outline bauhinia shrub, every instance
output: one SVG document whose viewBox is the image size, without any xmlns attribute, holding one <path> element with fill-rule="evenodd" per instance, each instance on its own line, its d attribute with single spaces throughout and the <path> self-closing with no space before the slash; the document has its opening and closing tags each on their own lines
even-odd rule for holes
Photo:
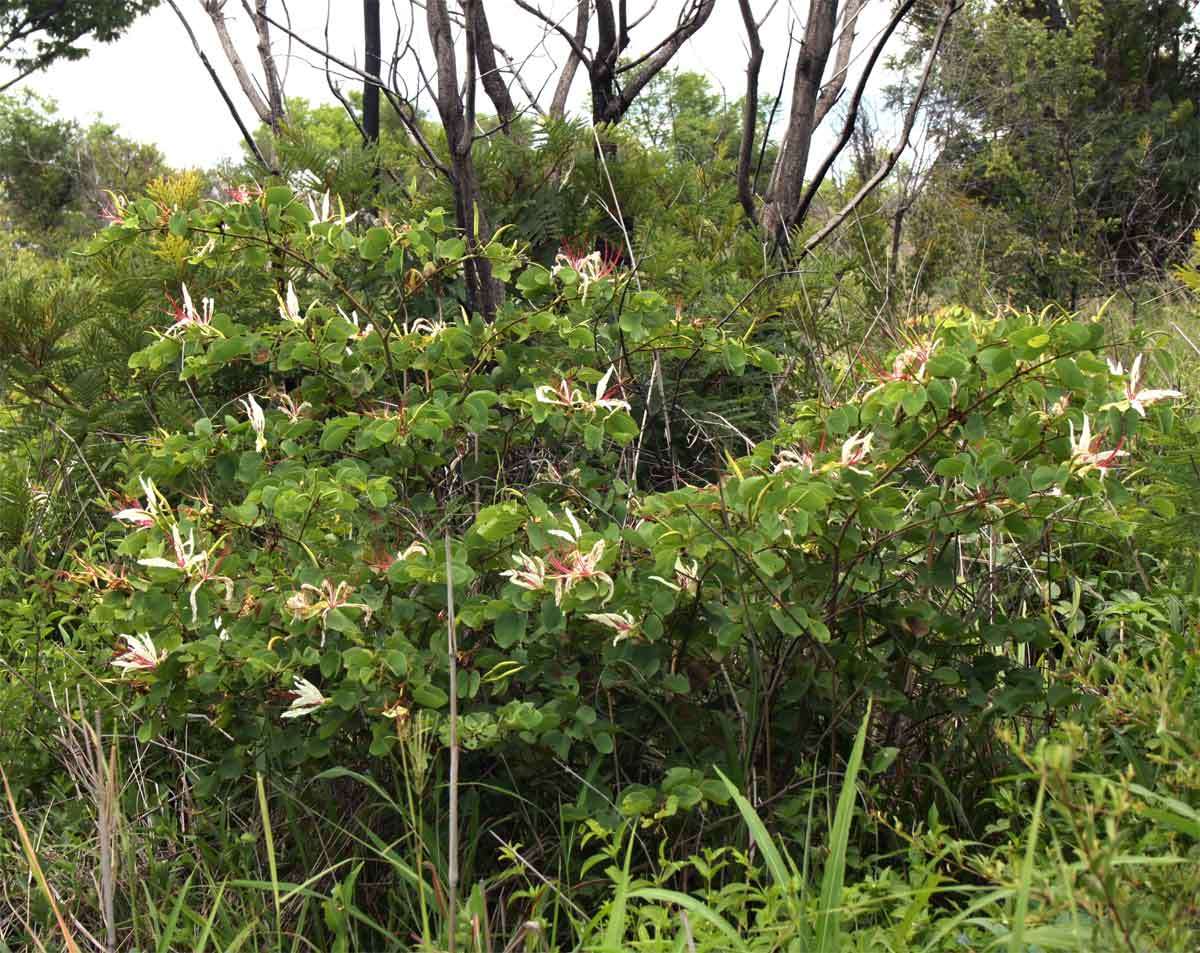
<svg viewBox="0 0 1200 953">
<path fill-rule="evenodd" d="M 119 574 L 92 599 L 87 617 L 140 718 L 142 738 L 189 729 L 222 755 L 201 773 L 209 787 L 258 763 L 359 762 L 388 755 L 421 711 L 446 729 L 446 536 L 459 632 L 461 739 L 480 766 L 503 762 L 530 783 L 561 776 L 552 759 L 577 763 L 601 788 L 619 783 L 623 813 L 662 816 L 726 795 L 711 766 L 780 786 L 823 737 L 851 737 L 868 695 L 875 698 L 876 739 L 895 750 L 937 743 L 936 718 L 978 718 L 1062 703 L 1066 689 L 1045 685 L 1034 659 L 1068 636 L 1050 608 L 1077 561 L 1120 534 L 1118 513 L 1143 452 L 1138 430 L 1169 421 L 1175 390 L 1149 389 L 1140 357 L 1128 372 L 1107 360 L 1099 322 L 1024 313 L 990 320 L 953 308 L 931 317 L 861 391 L 832 406 L 811 400 L 703 457 L 680 410 L 701 405 L 707 378 L 740 376 L 748 399 L 768 405 L 772 375 L 783 367 L 753 315 L 693 316 L 637 282 L 610 259 L 563 254 L 552 269 L 528 262 L 500 236 L 483 251 L 507 288 L 504 306 L 490 323 L 461 308 L 465 245 L 437 213 L 418 221 L 364 225 L 329 201 L 309 202 L 283 186 L 186 211 L 135 200 L 97 242 L 97 255 L 171 235 L 190 250 L 184 282 L 166 288 L 157 334 L 129 363 L 138 381 L 170 381 L 191 408 L 127 447 L 123 498 L 112 500 L 114 561 L 79 569 Z"/>
</svg>

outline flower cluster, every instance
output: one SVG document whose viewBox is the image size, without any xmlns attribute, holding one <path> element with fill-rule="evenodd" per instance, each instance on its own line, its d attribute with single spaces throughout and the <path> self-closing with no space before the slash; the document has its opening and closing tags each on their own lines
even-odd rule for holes
<svg viewBox="0 0 1200 953">
<path fill-rule="evenodd" d="M 875 376 L 880 382 L 880 386 L 895 381 L 907 381 L 920 382 L 924 380 L 928 363 L 939 343 L 936 339 L 928 342 L 916 342 L 899 353 L 894 360 L 890 372 L 875 364 L 872 369 Z"/>
<path fill-rule="evenodd" d="M 600 604 L 608 603 L 614 593 L 613 579 L 599 568 L 607 546 L 603 539 L 596 541 L 585 554 L 581 547 L 582 527 L 568 506 L 563 512 L 571 530 L 556 529 L 548 530 L 549 534 L 564 539 L 570 546 L 545 553 L 545 558 L 518 553 L 512 557 L 516 568 L 504 571 L 501 575 L 510 578 L 515 585 L 531 591 L 542 591 L 549 583 L 553 583 L 556 603 L 561 604 L 564 595 L 572 591 L 580 582 L 590 582 L 606 593 Z"/>
<path fill-rule="evenodd" d="M 170 536 L 174 558 L 158 557 L 148 557 L 137 560 L 139 565 L 182 573 L 193 584 L 189 591 L 189 602 L 194 623 L 198 617 L 197 593 L 206 582 L 220 582 L 224 587 L 226 601 L 233 597 L 234 582 L 229 577 L 215 573 L 216 564 L 212 562 L 212 556 L 220 544 L 220 540 L 209 550 L 197 549 L 193 530 L 189 530 L 185 541 L 177 524 L 173 524 L 170 529 Z"/>
<path fill-rule="evenodd" d="M 696 561 L 686 562 L 680 556 L 675 559 L 674 568 L 675 578 L 674 582 L 656 575 L 648 576 L 650 580 L 656 581 L 676 592 L 686 592 L 694 596 L 697 592 L 700 580 L 699 566 Z"/>
<path fill-rule="evenodd" d="M 265 436 L 265 415 L 263 409 L 257 402 L 254 395 L 250 394 L 247 398 L 241 399 L 239 402 L 246 412 L 252 429 L 256 436 L 255 451 L 261 454 L 266 448 L 267 444 Z"/>
<path fill-rule="evenodd" d="M 297 295 L 293 283 L 289 281 L 286 288 L 284 297 L 276 293 L 279 315 L 284 320 L 297 325 L 303 325 L 305 321 L 301 311 Z"/>
<path fill-rule="evenodd" d="M 612 644 L 616 646 L 621 642 L 636 635 L 640 626 L 632 617 L 628 611 L 619 613 L 585 613 L 586 618 L 597 623 L 613 629 L 615 633 Z"/>
<path fill-rule="evenodd" d="M 237 184 L 229 186 L 224 189 L 225 194 L 229 201 L 235 204 L 245 204 L 258 199 L 262 194 L 262 188 L 256 184 L 250 184 Z"/>
<path fill-rule="evenodd" d="M 406 548 L 395 555 L 388 553 L 368 565 L 377 572 L 384 573 L 393 565 L 398 562 L 403 562 L 414 556 L 426 557 L 430 554 L 425 544 L 419 541 L 414 541 Z"/>
<path fill-rule="evenodd" d="M 616 272 L 620 262 L 620 252 L 606 246 L 605 252 L 598 251 L 586 252 L 569 244 L 564 244 L 556 256 L 555 263 L 551 273 L 557 277 L 563 269 L 570 269 L 577 274 L 582 300 L 586 299 L 591 284 L 608 277 Z"/>
<path fill-rule="evenodd" d="M 138 477 L 147 503 L 142 507 L 127 507 L 113 514 L 114 519 L 139 527 L 144 528 L 155 525 L 161 515 L 160 499 L 157 489 L 152 481 L 144 477 Z"/>
<path fill-rule="evenodd" d="M 873 434 L 866 431 L 860 431 L 845 440 L 841 446 L 839 460 L 825 464 L 820 470 L 824 471 L 834 469 L 847 468 L 866 476 L 871 472 L 860 467 L 871 452 L 873 445 Z M 791 469 L 798 469 L 804 472 L 814 472 L 815 453 L 802 446 L 799 450 L 785 449 L 778 452 L 773 472 L 778 473 Z M 825 439 L 823 435 L 817 451 L 824 450 Z"/>
<path fill-rule="evenodd" d="M 316 686 L 306 679 L 300 676 L 294 676 L 294 690 L 290 692 L 291 702 L 288 709 L 282 714 L 282 718 L 296 718 L 311 714 L 328 701 Z"/>
</svg>

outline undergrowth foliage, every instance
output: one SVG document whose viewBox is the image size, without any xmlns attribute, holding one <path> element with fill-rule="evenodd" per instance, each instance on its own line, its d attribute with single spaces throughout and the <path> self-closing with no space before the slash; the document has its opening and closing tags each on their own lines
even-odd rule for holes
<svg viewBox="0 0 1200 953">
<path fill-rule="evenodd" d="M 452 590 L 463 773 L 477 788 L 469 794 L 479 828 L 507 845 L 478 844 L 473 871 L 555 934 L 531 870 L 536 827 L 510 805 L 549 805 L 554 824 L 581 824 L 587 860 L 563 854 L 552 877 L 581 880 L 607 860 L 608 878 L 592 895 L 608 897 L 601 916 L 564 915 L 576 932 L 620 949 L 628 914 L 648 948 L 724 948 L 766 921 L 764 948 L 835 949 L 859 774 L 873 779 L 868 807 L 880 817 L 902 804 L 925 810 L 956 791 L 960 809 L 1010 756 L 995 729 L 1016 719 L 1048 725 L 1077 706 L 1095 686 L 1054 677 L 1048 662 L 1086 640 L 1112 641 L 1112 618 L 1124 612 L 1086 583 L 1091 568 L 1130 546 L 1136 506 L 1183 394 L 1160 381 L 1149 341 L 1107 339 L 1102 321 L 1050 310 L 987 316 L 943 308 L 907 327 L 902 348 L 835 370 L 843 379 L 835 402 L 786 398 L 783 333 L 756 313 L 750 296 L 711 318 L 686 314 L 614 253 L 564 248 L 552 266 L 532 261 L 501 233 L 479 252 L 505 287 L 505 301 L 491 322 L 465 311 L 462 271 L 470 253 L 439 211 L 409 222 L 346 211 L 336 197 L 239 188 L 230 202 L 119 201 L 88 255 L 116 267 L 152 256 L 161 264 L 135 319 L 149 330 L 128 358 L 155 426 L 112 447 L 119 474 L 95 485 L 105 517 L 45 586 L 47 600 L 74 605 L 69 648 L 139 744 L 204 753 L 186 767 L 191 796 L 202 804 L 244 790 L 256 773 L 300 781 L 355 782 L 386 799 L 416 833 L 416 860 L 402 868 L 417 886 L 404 930 L 429 940 L 438 890 L 427 883 L 422 852 L 445 868 L 427 830 L 444 822 L 423 800 L 449 738 L 447 625 Z M 929 827 L 889 835 L 938 856 L 913 887 L 924 902 L 895 919 L 905 939 L 924 924 L 945 854 L 927 842 Z M 633 846 L 647 833 L 689 846 L 634 883 Z M 1030 836 L 1036 837 L 1045 791 L 1067 798 L 1073 782 L 1043 751 L 1027 757 L 1041 786 Z M 775 884 L 751 901 L 723 892 L 721 869 L 751 871 L 765 861 Z M 732 380 L 761 409 L 751 430 L 720 418 L 721 394 Z M 749 854 L 706 830 L 716 813 L 736 808 L 753 837 Z M 816 808 L 814 772 L 846 766 L 842 798 L 831 813 Z M 813 862 L 826 872 L 820 893 L 806 891 L 810 842 L 828 821 L 829 852 Z M 700 877 L 707 906 L 665 884 Z M 408 801 L 383 794 L 378 777 L 404 777 Z M 356 927 L 325 907 L 325 926 L 337 937 Z M 850 890 L 847 911 L 888 907 Z M 476 928 L 489 920 L 482 894 L 467 905 Z M 338 874 L 335 890 L 352 896 L 358 874 Z M 1111 566 L 1126 586 L 1137 584 L 1136 565 Z M 781 833 L 779 848 L 743 791 Z M 693 913 L 685 933 L 669 908 Z"/>
</svg>

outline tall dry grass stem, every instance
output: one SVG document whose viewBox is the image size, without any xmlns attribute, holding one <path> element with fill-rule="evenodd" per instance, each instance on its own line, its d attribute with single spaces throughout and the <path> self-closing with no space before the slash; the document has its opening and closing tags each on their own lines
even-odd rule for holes
<svg viewBox="0 0 1200 953">
<path fill-rule="evenodd" d="M 447 531 L 444 537 L 447 595 L 447 639 L 450 709 L 449 819 L 448 844 L 448 952 L 456 953 L 457 898 L 459 875 L 459 834 L 458 825 L 459 793 L 459 764 L 457 650 L 455 608 L 450 535 Z"/>
</svg>

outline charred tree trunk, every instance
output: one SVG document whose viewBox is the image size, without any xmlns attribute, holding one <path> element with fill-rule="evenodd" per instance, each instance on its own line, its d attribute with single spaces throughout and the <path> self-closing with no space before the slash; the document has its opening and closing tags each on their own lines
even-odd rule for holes
<svg viewBox="0 0 1200 953">
<path fill-rule="evenodd" d="M 379 77 L 382 64 L 381 57 L 381 41 L 380 4 L 379 0 L 363 0 L 364 26 L 364 60 L 365 72 L 370 77 Z M 362 125 L 364 141 L 370 146 L 378 143 L 380 132 L 380 83 L 364 79 L 363 94 Z"/>
<path fill-rule="evenodd" d="M 491 237 L 491 229 L 481 203 L 477 176 L 473 161 L 476 80 L 477 18 L 476 6 L 480 0 L 464 0 L 463 6 L 466 24 L 466 76 L 464 92 L 460 93 L 455 49 L 450 20 L 445 0 L 426 0 L 427 26 L 436 65 L 436 103 L 447 141 L 450 160 L 450 177 L 455 199 L 456 222 L 466 238 L 469 251 L 476 254 Z M 475 255 L 467 261 L 466 278 L 469 309 L 491 318 L 501 303 L 502 289 L 493 277 L 489 262 L 483 256 Z"/>
</svg>

